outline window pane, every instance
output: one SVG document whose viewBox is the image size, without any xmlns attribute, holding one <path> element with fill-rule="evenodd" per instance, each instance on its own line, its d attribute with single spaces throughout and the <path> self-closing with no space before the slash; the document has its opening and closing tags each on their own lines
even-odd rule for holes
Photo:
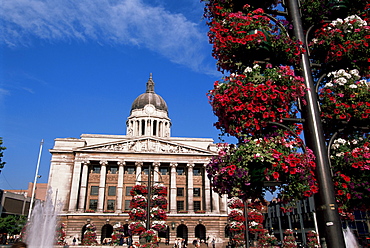
<svg viewBox="0 0 370 248">
<path fill-rule="evenodd" d="M 194 211 L 202 210 L 201 209 L 201 202 L 199 201 L 194 201 Z"/>
<path fill-rule="evenodd" d="M 177 196 L 184 196 L 184 188 L 177 188 Z"/>
<path fill-rule="evenodd" d="M 91 186 L 90 196 L 91 195 L 98 195 L 99 187 L 100 186 Z"/>
<path fill-rule="evenodd" d="M 91 198 L 89 205 L 89 209 L 96 210 L 97 208 L 97 202 L 99 201 L 95 200 L 92 200 Z"/>
<path fill-rule="evenodd" d="M 116 186 L 109 186 L 108 191 L 108 195 L 111 196 L 115 196 L 116 194 Z"/>
<path fill-rule="evenodd" d="M 94 165 L 92 169 L 92 173 L 100 173 L 100 168 L 102 167 L 95 165 Z"/>
<path fill-rule="evenodd" d="M 107 210 L 114 210 L 115 208 L 115 200 L 108 200 L 107 203 Z"/>
<path fill-rule="evenodd" d="M 132 186 L 127 186 L 126 189 L 126 196 L 130 196 L 130 191 L 132 190 Z"/>
<path fill-rule="evenodd" d="M 177 211 L 185 210 L 184 209 L 184 201 L 177 201 Z"/>
<path fill-rule="evenodd" d="M 141 171 L 146 175 L 150 174 L 149 173 L 149 169 L 147 168 L 145 168 Z"/>
<path fill-rule="evenodd" d="M 201 195 L 200 196 L 201 193 L 200 188 L 195 188 L 194 187 L 193 192 L 194 197 L 200 197 Z"/>
<path fill-rule="evenodd" d="M 110 168 L 110 173 L 113 174 L 117 174 L 118 168 L 113 166 L 111 167 Z"/>
<path fill-rule="evenodd" d="M 135 168 L 133 167 L 127 167 L 127 174 L 135 174 Z"/>
<path fill-rule="evenodd" d="M 179 168 L 176 169 L 178 175 L 184 175 L 184 168 L 181 167 Z"/>
<path fill-rule="evenodd" d="M 125 200 L 125 210 L 130 210 L 130 204 L 131 200 Z"/>
<path fill-rule="evenodd" d="M 196 176 L 201 176 L 201 172 L 200 168 L 194 168 L 193 171 L 193 175 Z"/>
<path fill-rule="evenodd" d="M 168 175 L 168 168 L 160 168 L 160 174 L 163 175 Z"/>
</svg>

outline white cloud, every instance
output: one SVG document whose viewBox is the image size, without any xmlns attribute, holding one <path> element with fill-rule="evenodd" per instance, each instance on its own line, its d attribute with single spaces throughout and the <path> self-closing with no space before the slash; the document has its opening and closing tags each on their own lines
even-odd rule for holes
<svg viewBox="0 0 370 248">
<path fill-rule="evenodd" d="M 2 6 L 0 12 L 0 19 L 3 24 L 0 28 L 0 42 L 9 46 L 30 45 L 29 41 L 35 38 L 51 41 L 81 40 L 88 42 L 93 41 L 103 45 L 131 45 L 143 47 L 159 53 L 173 62 L 185 65 L 198 71 L 204 58 L 210 54 L 205 30 L 200 27 L 201 23 L 195 23 L 189 20 L 182 14 L 173 14 L 163 8 L 146 5 L 140 0 L 22 0 L 2 0 Z"/>
</svg>

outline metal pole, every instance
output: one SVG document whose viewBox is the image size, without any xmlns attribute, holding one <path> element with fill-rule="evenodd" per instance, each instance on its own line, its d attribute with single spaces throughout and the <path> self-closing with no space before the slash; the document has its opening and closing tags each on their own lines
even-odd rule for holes
<svg viewBox="0 0 370 248">
<path fill-rule="evenodd" d="M 317 211 L 320 216 L 320 236 L 324 236 L 327 244 L 329 248 L 344 248 L 345 244 L 337 205 L 335 200 L 334 187 L 331 175 L 327 153 L 321 121 L 320 114 L 317 103 L 317 98 L 313 81 L 308 55 L 307 52 L 302 55 L 301 66 L 307 89 L 308 89 L 306 95 L 307 105 L 305 109 L 305 138 L 308 145 L 313 151 L 316 157 L 316 174 L 319 186 L 318 201 L 316 207 Z M 298 0 L 286 0 L 287 4 L 287 8 L 289 16 L 292 20 L 294 28 L 294 34 L 298 40 L 302 41 L 306 47 L 304 34 L 298 4 Z"/>
<path fill-rule="evenodd" d="M 149 164 L 148 173 L 148 194 L 147 198 L 148 196 L 147 205 L 147 216 L 146 229 L 149 230 L 150 228 L 150 212 L 151 196 L 151 164 Z"/>
<path fill-rule="evenodd" d="M 246 248 L 247 248 L 251 247 L 249 245 L 249 232 L 248 215 L 248 200 L 246 200 L 244 204 L 244 208 L 245 222 L 245 238 Z"/>
<path fill-rule="evenodd" d="M 36 186 L 38 175 L 39 168 L 41 157 L 44 140 L 42 138 L 40 145 L 39 153 L 38 158 L 36 169 L 34 180 L 32 193 L 30 205 L 29 207 L 28 220 L 30 219 L 33 205 L 35 192 Z"/>
</svg>

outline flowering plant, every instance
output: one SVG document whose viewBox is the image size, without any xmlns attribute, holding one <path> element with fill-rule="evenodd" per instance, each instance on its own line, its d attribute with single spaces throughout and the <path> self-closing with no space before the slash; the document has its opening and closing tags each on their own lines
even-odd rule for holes
<svg viewBox="0 0 370 248">
<path fill-rule="evenodd" d="M 93 209 L 86 209 L 85 212 L 88 213 L 95 213 L 95 210 Z"/>
<path fill-rule="evenodd" d="M 352 214 L 348 215 L 348 212 L 350 212 L 354 209 L 368 208 L 370 205 L 370 185 L 369 181 L 370 177 L 370 143 L 368 134 L 363 135 L 359 133 L 355 133 L 345 138 L 339 138 L 334 141 L 331 147 L 330 159 L 333 173 L 333 179 L 336 192 L 336 197 L 342 217 L 353 218 Z"/>
<path fill-rule="evenodd" d="M 309 232 L 308 230 L 306 237 L 307 235 L 307 247 L 309 248 L 313 248 L 320 247 L 319 244 L 318 240 L 318 236 L 316 232 L 312 230 L 310 230 Z"/>
<path fill-rule="evenodd" d="M 262 231 L 263 227 L 263 221 L 264 219 L 263 214 L 255 209 L 250 210 L 252 211 L 248 211 L 249 231 L 249 232 L 254 233 L 258 233 Z"/>
<path fill-rule="evenodd" d="M 296 240 L 293 233 L 293 230 L 289 229 L 286 229 L 284 232 L 283 247 L 292 248 L 298 247 Z"/>
<path fill-rule="evenodd" d="M 298 63 L 300 59 L 300 55 L 306 51 L 302 46 L 302 42 L 298 42 L 292 39 L 282 31 L 273 26 L 270 18 L 264 14 L 264 10 L 260 8 L 251 10 L 249 5 L 245 4 L 242 11 L 235 11 L 229 12 L 220 6 L 215 6 L 211 21 L 207 23 L 210 28 L 208 35 L 210 43 L 213 43 L 213 55 L 218 61 L 218 69 L 221 71 L 225 70 L 233 72 L 244 70 L 245 64 L 249 64 L 255 60 L 264 60 L 272 55 L 279 57 L 279 60 L 283 60 L 289 63 Z M 254 52 L 257 48 L 258 52 Z"/>
<path fill-rule="evenodd" d="M 96 232 L 96 228 L 94 224 L 92 223 L 90 223 L 86 225 L 86 229 L 84 233 L 82 241 L 82 245 L 96 245 L 97 243 L 96 237 L 97 238 Z"/>
<path fill-rule="evenodd" d="M 154 195 L 167 196 L 167 186 L 166 188 L 163 184 L 159 184 L 157 183 L 153 185 L 152 190 L 152 194 Z"/>
<path fill-rule="evenodd" d="M 258 242 L 258 246 L 256 247 L 270 247 L 278 244 L 278 242 L 277 238 L 273 235 L 269 234 L 268 230 L 264 229 L 263 230 L 259 235 Z"/>
<path fill-rule="evenodd" d="M 318 191 L 316 180 L 313 176 L 315 167 L 314 156 L 311 150 L 306 147 L 306 152 L 302 152 L 303 142 L 298 138 L 290 136 L 287 132 L 278 131 L 273 133 L 267 134 L 262 138 L 257 139 L 253 138 L 245 138 L 244 143 L 241 143 L 237 146 L 224 144 L 219 149 L 218 156 L 213 157 L 207 167 L 208 176 L 212 178 L 211 183 L 214 190 L 220 194 L 228 194 L 229 197 L 236 196 L 245 199 L 256 199 L 264 196 L 266 188 L 274 193 L 278 188 L 274 187 L 263 187 L 263 181 L 277 182 L 281 182 L 279 188 L 279 198 L 285 202 L 310 196 Z"/>
<path fill-rule="evenodd" d="M 142 185 L 135 185 L 131 190 L 130 192 L 131 196 L 141 195 L 145 195 L 148 194 L 148 191 L 146 186 Z"/>
<path fill-rule="evenodd" d="M 66 243 L 65 238 L 66 236 L 65 225 L 64 223 L 60 223 L 60 225 L 57 225 L 57 228 L 55 237 L 56 241 L 55 243 L 58 245 L 65 245 Z"/>
<path fill-rule="evenodd" d="M 147 206 L 147 200 L 145 196 L 141 195 L 137 195 L 133 196 L 130 202 L 130 208 L 141 208 L 145 209 Z"/>
<path fill-rule="evenodd" d="M 295 117 L 297 112 L 295 108 L 298 98 L 305 96 L 305 88 L 302 78 L 294 75 L 294 71 L 289 66 L 282 66 L 271 68 L 270 64 L 264 70 L 260 65 L 256 64 L 253 68 L 247 67 L 244 74 L 236 75 L 232 74 L 230 77 L 226 77 L 221 81 L 216 81 L 214 85 L 214 89 L 207 94 L 214 113 L 218 118 L 218 122 L 214 125 L 223 132 L 238 137 L 248 134 L 253 135 L 263 128 L 267 126 L 269 122 L 282 122 L 282 118 Z"/>
<path fill-rule="evenodd" d="M 167 219 L 167 215 L 166 211 L 160 208 L 156 207 L 151 209 L 150 215 L 153 220 L 165 220 Z"/>
<path fill-rule="evenodd" d="M 357 69 L 349 70 L 339 69 L 341 70 L 330 72 L 328 75 L 328 80 L 319 91 L 319 97 L 322 117 L 325 121 L 325 130 L 336 130 L 338 129 L 338 120 L 348 121 L 365 124 L 370 120 L 370 82 L 364 79 L 360 80 L 361 78 Z"/>
<path fill-rule="evenodd" d="M 233 222 L 229 222 L 229 230 L 235 232 L 241 232 L 246 229 L 245 228 L 244 222 L 232 221 Z"/>
<path fill-rule="evenodd" d="M 137 222 L 133 222 L 129 224 L 129 228 L 131 231 L 132 235 L 139 235 L 146 230 L 145 226 L 145 222 L 141 222 L 139 221 Z"/>
<path fill-rule="evenodd" d="M 164 196 L 160 195 L 154 195 L 151 200 L 151 206 L 154 207 L 158 207 L 164 209 L 168 208 L 167 207 L 167 200 Z"/>
<path fill-rule="evenodd" d="M 315 36 L 309 46 L 312 50 L 313 59 L 320 63 L 326 63 L 334 65 L 340 61 L 340 65 L 350 65 L 355 68 L 364 71 L 365 75 L 370 75 L 370 68 L 369 64 L 370 60 L 370 51 L 369 47 L 370 39 L 370 27 L 367 22 L 357 15 L 352 15 L 342 19 L 339 18 L 329 23 L 324 24 L 321 29 L 319 29 L 315 32 Z"/>
<path fill-rule="evenodd" d="M 165 221 L 160 221 L 156 220 L 152 222 L 152 224 L 151 228 L 157 231 L 158 232 L 166 232 L 167 228 L 167 225 Z"/>
<path fill-rule="evenodd" d="M 242 209 L 244 208 L 244 204 L 242 200 L 240 198 L 236 197 L 232 197 L 232 198 L 228 200 L 228 207 L 232 209 Z"/>
<path fill-rule="evenodd" d="M 120 243 L 120 238 L 124 236 L 124 232 L 125 230 L 124 226 L 119 224 L 115 224 L 113 227 L 112 239 L 112 243 L 116 245 L 119 245 Z"/>
<path fill-rule="evenodd" d="M 245 221 L 245 218 L 242 210 L 238 209 L 234 209 L 229 212 L 228 217 L 229 221 L 230 221 L 233 222 L 231 221 L 241 222 Z"/>
<path fill-rule="evenodd" d="M 140 236 L 140 238 L 145 238 L 147 242 L 151 242 L 155 240 L 156 240 L 156 232 L 154 230 L 150 229 L 149 230 L 145 230 L 147 231 L 141 233 Z"/>
<path fill-rule="evenodd" d="M 134 221 L 145 221 L 146 219 L 146 211 L 144 209 L 140 208 L 133 208 L 129 213 L 130 219 Z"/>
</svg>

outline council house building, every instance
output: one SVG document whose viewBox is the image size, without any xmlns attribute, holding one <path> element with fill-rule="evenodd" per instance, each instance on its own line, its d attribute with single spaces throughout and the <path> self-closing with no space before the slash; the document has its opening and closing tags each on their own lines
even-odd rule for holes
<svg viewBox="0 0 370 248">
<path fill-rule="evenodd" d="M 227 221 L 227 197 L 221 197 L 212 191 L 205 169 L 211 157 L 217 154 L 213 139 L 207 138 L 193 138 L 171 137 L 171 121 L 169 117 L 167 104 L 161 96 L 155 93 L 152 74 L 146 84 L 146 92 L 140 95 L 133 101 L 130 113 L 126 123 L 126 135 L 83 134 L 78 138 L 56 138 L 54 146 L 50 151 L 52 155 L 49 179 L 49 187 L 52 191 L 51 199 L 62 204 L 60 215 L 60 219 L 66 226 L 66 237 L 77 237 L 81 239 L 88 223 L 95 224 L 99 244 L 106 238 L 110 238 L 115 224 L 128 225 L 130 222 L 128 213 L 131 198 L 130 191 L 135 184 L 141 184 L 146 185 L 148 181 L 148 172 L 151 167 L 153 171 L 153 181 L 163 183 L 168 189 L 167 232 L 159 235 L 164 239 L 168 239 L 172 244 L 177 237 L 185 239 L 189 244 L 196 238 L 206 240 L 215 238 L 218 246 L 228 241 L 225 232 Z"/>
</svg>

